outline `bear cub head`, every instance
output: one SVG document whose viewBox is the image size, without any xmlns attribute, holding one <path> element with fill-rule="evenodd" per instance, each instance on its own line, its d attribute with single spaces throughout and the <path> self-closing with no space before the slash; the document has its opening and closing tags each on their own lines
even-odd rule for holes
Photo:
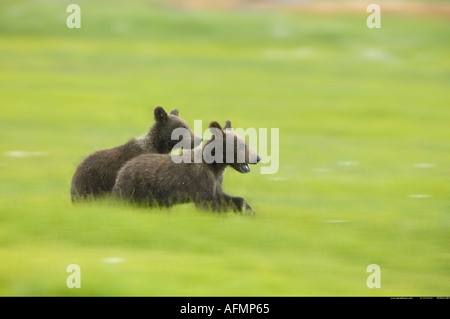
<svg viewBox="0 0 450 319">
<path fill-rule="evenodd" d="M 219 142 L 222 146 L 223 154 L 218 159 L 220 163 L 221 158 L 225 163 L 237 171 L 241 173 L 246 173 L 250 172 L 249 164 L 257 164 L 262 158 L 253 150 L 249 146 L 244 138 L 234 132 L 231 128 L 231 123 L 228 119 L 223 129 L 217 121 L 211 122 L 209 128 L 213 134 L 211 141 L 217 140 L 215 143 Z"/>
<path fill-rule="evenodd" d="M 151 147 L 158 153 L 162 154 L 171 152 L 175 145 L 177 145 L 183 138 L 187 138 L 189 136 L 191 143 L 191 149 L 201 144 L 202 140 L 202 137 L 195 135 L 188 123 L 179 117 L 178 109 L 174 109 L 169 113 L 166 112 L 163 107 L 159 106 L 154 109 L 154 116 L 155 122 L 147 136 Z M 183 135 L 173 135 L 172 132 L 177 129 L 183 129 Z"/>
</svg>

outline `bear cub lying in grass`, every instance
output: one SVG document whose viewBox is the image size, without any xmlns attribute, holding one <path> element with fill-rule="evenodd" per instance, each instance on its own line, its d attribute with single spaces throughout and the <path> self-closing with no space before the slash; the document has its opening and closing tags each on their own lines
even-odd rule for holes
<svg viewBox="0 0 450 319">
<path fill-rule="evenodd" d="M 181 128 L 185 129 L 186 134 L 190 135 L 192 143 L 191 148 L 201 144 L 202 138 L 195 135 L 188 124 L 178 116 L 178 110 L 174 109 L 168 114 L 161 106 L 157 106 L 154 111 L 155 123 L 144 137 L 136 139 L 132 139 L 125 144 L 114 148 L 98 151 L 90 155 L 78 166 L 72 179 L 71 190 L 72 201 L 76 201 L 80 199 L 95 198 L 105 194 L 109 194 L 113 188 L 119 169 L 128 161 L 135 157 L 143 154 L 152 153 L 166 154 L 170 153 L 175 145 L 183 138 L 172 140 L 171 136 L 174 129 Z"/>
<path fill-rule="evenodd" d="M 216 122 L 211 122 L 209 127 L 214 132 L 212 138 L 203 145 L 191 150 L 184 151 L 189 153 L 191 161 L 187 162 L 175 163 L 171 155 L 167 154 L 146 154 L 138 156 L 129 161 L 120 169 L 112 192 L 115 197 L 149 205 L 169 206 L 179 203 L 194 202 L 198 207 L 209 208 L 218 211 L 229 208 L 235 210 L 252 212 L 252 207 L 241 197 L 234 197 L 222 192 L 223 173 L 228 165 L 242 173 L 246 173 L 250 171 L 248 164 L 256 164 L 262 158 L 250 149 L 244 138 L 231 131 L 231 121 L 227 121 L 224 129 Z M 215 154 L 216 148 L 209 147 L 214 141 L 219 143 L 218 151 L 222 150 L 222 154 Z M 196 163 L 194 159 L 196 152 L 202 152 L 201 161 Z M 204 150 L 209 148 L 211 150 L 210 154 Z"/>
</svg>

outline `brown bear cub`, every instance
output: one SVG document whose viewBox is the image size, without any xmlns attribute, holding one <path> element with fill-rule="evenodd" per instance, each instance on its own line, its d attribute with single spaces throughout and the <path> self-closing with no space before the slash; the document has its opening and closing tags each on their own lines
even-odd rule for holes
<svg viewBox="0 0 450 319">
<path fill-rule="evenodd" d="M 183 155 L 184 160 L 174 160 L 174 154 L 147 154 L 136 157 L 125 164 L 120 170 L 112 194 L 118 198 L 151 205 L 168 206 L 179 203 L 194 202 L 197 207 L 208 208 L 218 211 L 228 208 L 239 211 L 247 210 L 252 213 L 252 209 L 243 198 L 230 196 L 222 191 L 223 174 L 226 167 L 230 166 L 242 173 L 246 173 L 250 171 L 248 164 L 255 164 L 261 160 L 260 156 L 250 149 L 246 141 L 231 130 L 231 124 L 228 120 L 223 130 L 218 122 L 211 122 L 210 128 L 214 135 L 205 144 L 194 149 L 185 151 Z"/>
<path fill-rule="evenodd" d="M 174 109 L 168 114 L 161 106 L 157 106 L 154 111 L 155 122 L 147 134 L 142 137 L 136 139 L 134 138 L 123 145 L 114 148 L 98 151 L 90 155 L 80 163 L 76 170 L 72 180 L 71 191 L 71 196 L 73 201 L 89 198 L 95 198 L 110 193 L 113 188 L 119 169 L 128 161 L 137 156 L 148 153 L 169 154 L 182 137 L 172 140 L 172 131 L 178 128 L 183 128 L 186 133 L 192 141 L 191 147 L 195 147 L 201 143 L 202 139 L 194 134 L 187 123 L 178 116 L 178 110 Z"/>
</svg>

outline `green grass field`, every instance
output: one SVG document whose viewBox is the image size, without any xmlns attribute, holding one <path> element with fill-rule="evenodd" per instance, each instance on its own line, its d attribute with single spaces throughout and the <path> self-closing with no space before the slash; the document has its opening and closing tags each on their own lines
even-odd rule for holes
<svg viewBox="0 0 450 319">
<path fill-rule="evenodd" d="M 6 1 L 0 3 L 0 295 L 15 296 L 91 295 L 143 296 L 450 296 L 450 92 L 450 23 L 447 17 L 382 13 L 382 29 L 367 29 L 367 13 L 311 14 L 276 11 L 192 11 L 147 4 L 143 1 L 80 1 L 82 29 L 67 29 L 66 1 Z M 224 188 L 228 193 L 246 198 L 257 213 L 255 217 L 231 213 L 219 214 L 197 210 L 190 203 L 167 209 L 145 209 L 104 201 L 75 205 L 70 202 L 70 181 L 78 163 L 93 151 L 119 145 L 147 131 L 153 122 L 153 108 L 158 105 L 180 109 L 180 116 L 193 125 L 193 120 L 203 120 L 205 130 L 208 122 L 231 120 L 234 127 L 279 128 L 279 173 L 262 176 L 254 165 L 250 174 L 241 174 L 230 169 L 225 172 Z M 68 264 L 79 264 L 81 271 L 81 289 L 66 287 Z M 381 268 L 381 288 L 368 289 L 366 267 L 375 263 Z"/>
</svg>

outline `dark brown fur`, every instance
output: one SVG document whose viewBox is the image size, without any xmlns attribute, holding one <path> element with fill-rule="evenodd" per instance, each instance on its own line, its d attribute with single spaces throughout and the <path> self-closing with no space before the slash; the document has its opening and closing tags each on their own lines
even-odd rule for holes
<svg viewBox="0 0 450 319">
<path fill-rule="evenodd" d="M 171 140 L 171 134 L 174 129 L 180 127 L 188 129 L 192 137 L 192 147 L 200 143 L 201 139 L 193 134 L 188 124 L 178 117 L 178 110 L 174 109 L 168 115 L 161 106 L 154 109 L 155 122 L 145 137 L 138 139 L 132 139 L 125 144 L 114 148 L 98 151 L 90 155 L 78 166 L 72 179 L 71 192 L 71 196 L 73 201 L 83 198 L 94 197 L 94 198 L 111 192 L 119 170 L 125 163 L 133 158 L 143 154 L 152 153 L 168 154 L 179 140 Z"/>
<path fill-rule="evenodd" d="M 145 154 L 132 159 L 123 166 L 119 172 L 113 191 L 113 195 L 123 199 L 145 204 L 165 206 L 193 201 L 198 207 L 209 208 L 218 211 L 228 207 L 238 211 L 246 210 L 250 212 L 253 210 L 243 198 L 230 196 L 222 191 L 223 174 L 226 167 L 230 166 L 241 172 L 249 172 L 248 165 L 246 171 L 240 167 L 244 164 L 234 163 L 220 163 L 214 162 L 209 164 L 203 159 L 201 163 L 175 163 L 169 154 Z M 246 163 L 256 164 L 261 158 L 254 153 L 256 160 L 250 163 L 248 155 L 251 151 L 243 139 L 246 149 Z M 227 130 L 223 130 L 217 122 L 212 122 L 210 126 L 222 130 L 224 135 L 228 134 Z M 203 146 L 191 152 L 192 159 L 194 151 L 202 151 L 211 140 Z M 227 121 L 225 128 L 231 127 L 231 123 Z M 235 143 L 234 155 L 236 158 L 236 152 L 237 143 Z M 226 149 L 224 144 L 224 159 Z"/>
</svg>

